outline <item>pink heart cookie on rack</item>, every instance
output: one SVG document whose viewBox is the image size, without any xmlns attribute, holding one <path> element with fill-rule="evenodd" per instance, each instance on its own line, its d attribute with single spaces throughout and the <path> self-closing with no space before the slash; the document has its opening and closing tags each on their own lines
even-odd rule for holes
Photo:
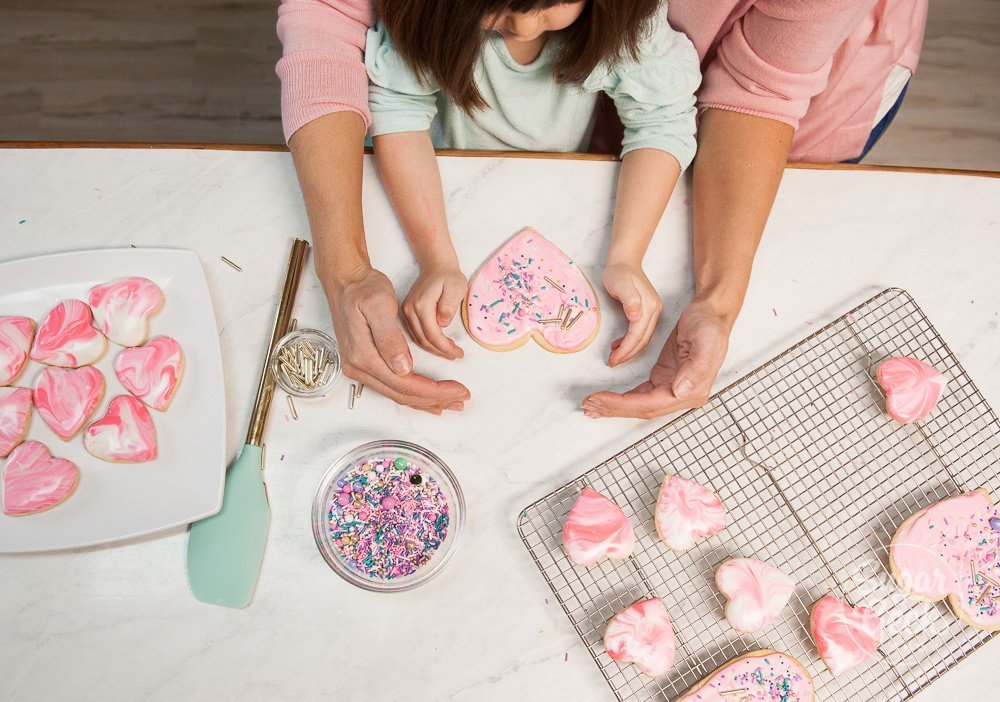
<svg viewBox="0 0 1000 702">
<path fill-rule="evenodd" d="M 673 475 L 668 475 L 664 478 L 657 500 L 654 517 L 655 527 L 662 541 L 671 549 L 677 551 L 684 551 L 690 548 L 701 538 L 712 536 L 725 528 L 726 510 L 720 498 L 712 491 L 696 482 Z"/>
<path fill-rule="evenodd" d="M 756 633 L 770 626 L 789 600 L 796 585 L 794 580 L 772 565 L 753 559 L 733 559 L 720 566 L 716 573 L 716 584 L 720 591 L 728 600 L 725 611 L 727 619 L 736 630 L 748 633 Z"/>
<path fill-rule="evenodd" d="M 90 307 L 80 300 L 71 299 L 61 302 L 47 314 L 38 328 L 30 354 L 31 359 L 48 365 L 62 367 L 78 367 L 95 363 L 103 354 L 107 345 L 106 337 L 93 326 L 93 315 Z"/>
<path fill-rule="evenodd" d="M 128 277 L 92 287 L 89 292 L 89 302 L 92 307 L 97 326 L 111 341 L 126 347 L 136 346 L 143 343 L 148 337 L 148 319 L 159 311 L 164 301 L 163 293 L 153 281 L 143 277 Z"/>
<path fill-rule="evenodd" d="M 2 479 L 3 493 L 2 500 L 4 513 L 10 516 L 22 516 L 35 513 L 54 507 L 66 499 L 76 487 L 79 477 L 79 471 L 71 461 L 53 457 L 44 445 L 35 441 L 27 441 L 16 447 L 11 453 L 4 466 Z"/>
<path fill-rule="evenodd" d="M 564 547 L 570 560 L 578 565 L 592 566 L 605 557 L 623 559 L 631 556 L 635 543 L 634 530 L 628 518 L 617 504 L 605 496 L 589 487 L 585 487 L 569 512 L 562 533 Z"/>
<path fill-rule="evenodd" d="M 636 603 L 617 613 L 608 624 L 604 637 L 604 644 L 609 657 L 618 662 L 633 663 L 647 676 L 656 677 L 664 674 L 673 666 L 675 659 L 675 637 L 670 618 L 664 605 L 658 597 Z"/>
<path fill-rule="evenodd" d="M 14 316 L 0 316 L 0 386 L 5 386 L 14 382 L 19 376 L 25 367 L 34 334 L 34 321 L 28 317 Z"/>
<path fill-rule="evenodd" d="M 32 408 L 31 391 L 26 388 L 5 388 L 0 388 L 0 458 L 7 456 L 23 439 L 27 431 Z"/>
<path fill-rule="evenodd" d="M 600 315 L 596 293 L 586 277 L 569 257 L 535 230 L 527 227 L 510 239 L 482 266 L 472 279 L 463 309 L 463 320 L 470 334 L 478 343 L 492 350 L 511 350 L 523 345 L 530 337 L 551 352 L 568 353 L 584 349 L 595 337 L 600 325 Z"/>
<path fill-rule="evenodd" d="M 126 349 L 119 353 L 114 362 L 115 374 L 126 390 L 152 408 L 164 412 L 170 403 L 177 389 L 183 371 L 184 359 L 182 349 L 176 340 L 170 337 L 164 336 L 153 339 L 141 346 Z"/>
<path fill-rule="evenodd" d="M 63 440 L 69 440 L 80 430 L 96 409 L 104 395 L 105 383 L 103 374 L 96 368 L 88 366 L 76 369 L 46 368 L 41 371 L 34 384 L 33 393 L 34 404 L 44 422 Z"/>
<path fill-rule="evenodd" d="M 105 416 L 91 424 L 84 433 L 84 447 L 92 455 L 104 461 L 135 463 L 151 461 L 157 458 L 158 452 L 155 428 L 151 416 L 143 403 L 130 395 L 123 395 L 113 398 L 110 402 Z"/>
<path fill-rule="evenodd" d="M 930 414 L 939 400 L 946 386 L 946 381 L 943 375 L 931 365 L 910 357 L 895 357 L 887 360 L 880 364 L 877 370 L 877 378 L 886 394 L 886 412 L 895 420 L 905 424 L 922 420 Z"/>
<path fill-rule="evenodd" d="M 879 617 L 873 610 L 863 607 L 855 608 L 845 602 L 831 596 L 824 596 L 813 605 L 810 615 L 810 631 L 821 657 L 833 675 L 839 675 L 863 662 L 876 651 L 881 641 L 881 623 Z"/>
</svg>

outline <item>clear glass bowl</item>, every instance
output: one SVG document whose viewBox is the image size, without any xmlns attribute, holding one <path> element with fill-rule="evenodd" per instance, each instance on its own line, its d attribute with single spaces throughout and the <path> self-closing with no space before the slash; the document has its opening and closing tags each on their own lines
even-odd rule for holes
<svg viewBox="0 0 1000 702">
<path fill-rule="evenodd" d="M 288 333 L 279 340 L 272 353 L 269 364 L 270 370 L 278 386 L 288 394 L 303 398 L 317 397 L 327 394 L 340 378 L 342 371 L 338 345 L 335 339 L 322 331 L 302 328 Z M 286 349 L 295 359 L 302 358 L 302 363 L 314 363 L 308 352 L 310 348 L 322 351 L 321 359 L 329 359 L 330 368 L 325 380 L 312 388 L 299 384 L 294 384 L 287 370 L 283 367 L 282 356 Z M 304 372 L 308 378 L 310 374 L 307 365 Z M 303 352 L 301 357 L 298 352 L 301 348 Z"/>
<path fill-rule="evenodd" d="M 451 561 L 460 543 L 465 521 L 465 504 L 461 489 L 454 475 L 439 457 L 424 448 L 408 442 L 395 440 L 380 440 L 359 446 L 333 463 L 320 482 L 313 504 L 313 532 L 318 548 L 331 569 L 350 583 L 369 591 L 390 592 L 411 590 L 436 577 Z M 345 478 L 357 468 L 380 459 L 391 461 L 402 459 L 419 473 L 422 479 L 429 478 L 436 484 L 448 506 L 448 523 L 446 535 L 427 561 L 408 574 L 387 578 L 371 575 L 357 567 L 353 567 L 331 534 L 331 509 L 344 491 Z M 365 529 L 375 527 L 362 527 L 360 533 L 365 534 Z"/>
</svg>

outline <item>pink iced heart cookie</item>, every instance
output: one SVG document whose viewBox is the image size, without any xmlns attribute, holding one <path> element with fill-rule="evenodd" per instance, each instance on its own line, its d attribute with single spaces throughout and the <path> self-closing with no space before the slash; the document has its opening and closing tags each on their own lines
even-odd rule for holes
<svg viewBox="0 0 1000 702">
<path fill-rule="evenodd" d="M 151 416 L 143 403 L 130 395 L 121 395 L 112 399 L 104 417 L 91 424 L 84 433 L 84 446 L 89 453 L 98 458 L 106 461 L 136 463 L 154 460 L 158 453 L 155 428 Z"/>
<path fill-rule="evenodd" d="M 92 307 L 97 326 L 111 341 L 126 347 L 136 346 L 143 343 L 148 336 L 148 319 L 162 308 L 164 298 L 163 293 L 155 283 L 145 277 L 129 277 L 92 287 L 89 292 L 89 302 Z"/>
<path fill-rule="evenodd" d="M 986 490 L 978 489 L 971 492 L 944 499 L 917 512 L 904 521 L 897 530 L 890 545 L 890 569 L 898 585 L 914 599 L 935 602 L 947 597 L 951 608 L 960 619 L 977 628 L 992 631 L 1000 631 L 1000 511 Z"/>
<path fill-rule="evenodd" d="M 733 559 L 720 566 L 716 573 L 716 584 L 720 591 L 728 600 L 726 607 L 726 617 L 736 630 L 748 633 L 756 633 L 770 626 L 789 600 L 796 584 L 794 580 L 775 567 L 755 559 Z"/>
<path fill-rule="evenodd" d="M 35 513 L 54 507 L 66 499 L 76 487 L 79 477 L 79 472 L 76 466 L 68 460 L 52 457 L 44 445 L 35 441 L 27 441 L 17 446 L 8 457 L 3 472 L 3 512 L 11 516 L 21 516 Z"/>
<path fill-rule="evenodd" d="M 78 367 L 95 363 L 103 354 L 107 345 L 107 341 L 103 334 L 93 326 L 93 317 L 91 309 L 82 301 L 72 299 L 61 302 L 47 314 L 38 328 L 30 354 L 31 359 L 53 366 L 66 367 Z"/>
<path fill-rule="evenodd" d="M 93 413 L 103 397 L 105 386 L 104 375 L 94 367 L 87 366 L 74 369 L 46 368 L 41 371 L 34 384 L 33 393 L 34 404 L 44 422 L 63 440 L 69 440 L 80 430 Z"/>
<path fill-rule="evenodd" d="M 669 548 L 676 551 L 684 551 L 692 547 L 698 539 L 714 535 L 725 528 L 726 510 L 721 500 L 714 492 L 694 481 L 667 474 L 664 479 L 658 497 L 654 517 L 655 527 L 660 537 Z"/>
<path fill-rule="evenodd" d="M 0 316 L 0 386 L 9 385 L 17 379 L 25 367 L 34 334 L 34 321 L 28 317 L 12 316 Z"/>
<path fill-rule="evenodd" d="M 32 406 L 31 391 L 25 388 L 0 388 L 0 457 L 5 457 L 23 440 L 29 424 Z"/>
<path fill-rule="evenodd" d="M 757 650 L 730 661 L 699 682 L 675 702 L 815 702 L 813 681 L 807 670 L 798 660 L 787 654 L 772 650 Z"/>
<path fill-rule="evenodd" d="M 873 610 L 863 607 L 854 608 L 845 602 L 831 596 L 824 596 L 813 605 L 810 616 L 810 632 L 822 659 L 832 673 L 838 675 L 860 664 L 876 651 L 881 641 L 881 625 L 879 617 Z"/>
<path fill-rule="evenodd" d="M 562 353 L 579 351 L 588 345 L 596 335 L 600 324 L 600 315 L 595 291 L 585 276 L 568 256 L 533 229 L 527 228 L 519 232 L 498 250 L 473 277 L 463 309 L 463 319 L 470 334 L 478 343 L 493 350 L 511 350 L 520 346 L 532 337 L 547 350 Z"/>
<path fill-rule="evenodd" d="M 571 509 L 564 525 L 562 535 L 564 547 L 570 560 L 578 565 L 591 566 L 604 557 L 623 559 L 631 556 L 635 543 L 635 536 L 633 527 L 627 517 L 618 505 L 608 498 L 589 487 L 585 487 Z"/>
<path fill-rule="evenodd" d="M 114 362 L 115 374 L 126 390 L 152 408 L 161 411 L 165 411 L 177 389 L 183 371 L 184 359 L 182 349 L 175 339 L 165 336 L 153 339 L 141 346 L 126 349 L 119 353 Z"/>
<path fill-rule="evenodd" d="M 664 605 L 660 599 L 652 598 L 637 603 L 617 613 L 608 624 L 604 637 L 604 644 L 609 657 L 618 662 L 633 663 L 647 676 L 656 677 L 664 674 L 673 666 L 675 658 L 675 638 L 670 618 Z"/>
<path fill-rule="evenodd" d="M 886 412 L 894 419 L 902 423 L 910 423 L 922 420 L 931 413 L 941 396 L 946 386 L 946 379 L 931 365 L 910 357 L 895 357 L 885 361 L 877 368 L 877 378 L 886 394 Z"/>
</svg>

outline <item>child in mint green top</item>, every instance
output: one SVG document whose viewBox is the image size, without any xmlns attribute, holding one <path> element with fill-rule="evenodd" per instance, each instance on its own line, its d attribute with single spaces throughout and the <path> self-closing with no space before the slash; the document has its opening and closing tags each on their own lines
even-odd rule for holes
<svg viewBox="0 0 1000 702">
<path fill-rule="evenodd" d="M 443 331 L 455 317 L 467 286 L 448 233 L 442 191 L 433 148 L 581 152 L 589 143 L 600 93 L 612 98 L 624 128 L 623 155 L 610 247 L 602 281 L 610 295 L 621 302 L 630 325 L 625 335 L 613 343 L 609 363 L 615 366 L 632 358 L 648 343 L 661 308 L 660 298 L 642 270 L 643 256 L 681 171 L 689 165 L 695 154 L 695 91 L 701 81 L 697 53 L 686 36 L 669 28 L 662 0 L 585 0 L 573 3 L 544 0 L 378 0 L 379 21 L 368 33 L 365 60 L 370 82 L 371 135 L 383 181 L 420 267 L 420 274 L 403 303 L 403 314 L 414 340 L 428 351 L 453 360 L 463 352 Z"/>
</svg>

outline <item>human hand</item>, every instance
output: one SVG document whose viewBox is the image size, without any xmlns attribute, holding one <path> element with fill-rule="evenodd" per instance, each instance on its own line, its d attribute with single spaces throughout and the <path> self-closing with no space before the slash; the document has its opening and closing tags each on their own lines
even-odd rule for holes
<svg viewBox="0 0 1000 702">
<path fill-rule="evenodd" d="M 386 275 L 366 265 L 351 276 L 325 280 L 330 308 L 345 375 L 364 384 L 398 403 L 439 415 L 444 410 L 462 410 L 471 393 L 465 386 L 453 380 L 437 381 L 413 372 L 412 357 L 398 320 L 398 307 L 394 290 Z"/>
<path fill-rule="evenodd" d="M 453 340 L 444 334 L 443 329 L 450 325 L 460 307 L 468 289 L 468 281 L 457 265 L 443 265 L 423 266 L 417 279 L 411 287 L 402 304 L 403 316 L 414 339 L 420 347 L 436 355 L 451 360 L 462 357 L 465 353 Z"/>
<path fill-rule="evenodd" d="M 659 295 L 646 276 L 640 265 L 613 263 L 606 267 L 603 274 L 603 283 L 608 293 L 622 304 L 629 326 L 624 336 L 614 341 L 608 361 L 609 366 L 614 367 L 630 360 L 647 345 L 654 331 L 662 305 Z"/>
<path fill-rule="evenodd" d="M 731 326 L 729 322 L 706 302 L 695 300 L 681 314 L 646 382 L 623 394 L 606 391 L 597 392 L 585 398 L 582 404 L 585 414 L 591 418 L 617 416 L 650 419 L 683 409 L 701 406 L 707 402 L 714 381 L 726 357 Z"/>
</svg>

